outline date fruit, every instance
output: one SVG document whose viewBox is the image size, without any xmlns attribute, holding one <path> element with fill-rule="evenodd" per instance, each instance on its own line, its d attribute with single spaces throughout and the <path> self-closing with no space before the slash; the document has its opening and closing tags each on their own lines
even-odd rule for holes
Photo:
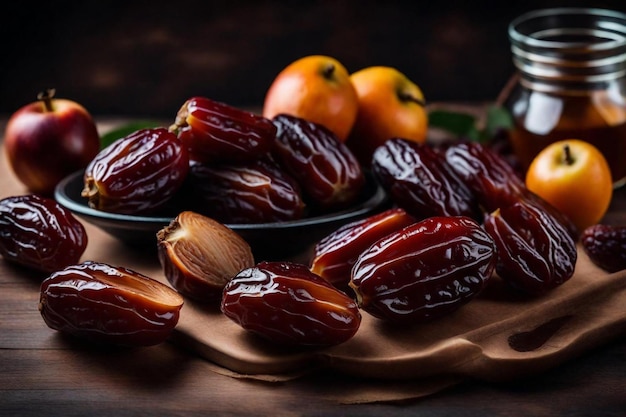
<svg viewBox="0 0 626 417">
<path fill-rule="evenodd" d="M 175 135 L 164 128 L 141 129 L 114 142 L 102 150 L 90 163 L 85 170 L 82 196 L 88 198 L 88 203 L 91 208 L 114 213 L 133 214 L 152 212 L 164 206 L 183 184 L 189 168 L 189 155 L 182 143 Z"/>
<path fill-rule="evenodd" d="M 486 212 L 491 212 L 499 208 L 511 205 L 519 200 L 526 187 L 523 181 L 505 159 L 488 147 L 477 142 L 464 142 L 451 145 L 445 150 L 445 157 L 448 164 L 475 195 L 479 203 Z"/>
<path fill-rule="evenodd" d="M 514 288 L 530 295 L 540 295 L 562 284 L 571 278 L 574 272 L 577 259 L 576 243 L 564 226 L 541 206 L 528 201 L 520 201 L 512 205 L 498 210 L 486 216 L 484 224 L 485 229 L 494 240 L 497 248 L 497 257 L 496 272 L 506 282 Z"/>
<path fill-rule="evenodd" d="M 434 150 L 431 146 L 400 138 L 393 138 L 388 140 L 374 151 L 372 159 L 372 171 L 379 182 L 387 191 L 394 202 L 419 219 L 435 216 L 465 216 L 480 220 L 481 214 L 477 202 L 473 194 L 452 168 L 447 163 L 443 154 Z"/>
<path fill-rule="evenodd" d="M 323 279 L 310 271 L 308 267 L 302 264 L 287 262 L 270 262 L 266 261 L 240 272 L 224 288 L 221 309 L 224 314 L 243 328 L 259 335 L 275 343 L 292 346 L 330 346 L 340 344 L 352 338 L 360 326 L 361 314 L 355 301 Z"/>
<path fill-rule="evenodd" d="M 584 230 L 581 236 L 581 243 L 584 250 L 594 264 L 611 273 L 626 269 L 626 226 L 597 224 L 588 227 Z"/>
<path fill-rule="evenodd" d="M 542 198 L 530 191 L 515 170 L 503 156 L 487 146 L 476 142 L 462 142 L 449 146 L 445 153 L 448 165 L 453 169 L 474 195 L 485 214 L 489 214 L 498 209 L 506 208 L 522 200 L 539 207 L 548 212 L 566 228 L 574 240 L 577 238 L 579 232 L 570 219 Z"/>
<path fill-rule="evenodd" d="M 248 163 L 233 164 L 212 164 L 192 163 L 188 175 L 191 193 L 194 197 L 194 204 L 195 210 L 222 223 L 239 224 L 262 223 L 293 220 L 303 218 L 305 206 L 303 201 L 299 184 L 280 167 L 269 158 L 262 158 Z"/>
<path fill-rule="evenodd" d="M 350 149 L 329 130 L 323 126 L 295 116 L 283 114 L 274 117 L 273 121 L 277 128 L 276 138 L 272 152 L 278 162 L 301 186 L 306 198 L 315 206 L 324 210 L 334 209 L 347 207 L 358 198 L 365 184 L 365 176 L 360 164 Z"/>
<path fill-rule="evenodd" d="M 69 266 L 52 274 L 42 282 L 40 295 L 39 310 L 46 324 L 52 329 L 96 342 L 136 347 L 154 345 L 165 341 L 177 324 L 183 303 L 183 297 L 168 286 L 156 280 L 129 269 L 91 261 L 87 261 L 80 264 Z"/>
<path fill-rule="evenodd" d="M 158 257 L 166 277 L 172 286 L 185 296 L 205 303 L 212 302 L 221 297 L 223 288 L 230 279 L 243 269 L 254 265 L 254 259 L 250 247 L 246 241 L 230 228 L 210 218 L 191 211 L 183 211 L 173 219 L 171 223 L 157 232 Z"/>
<path fill-rule="evenodd" d="M 495 246 L 493 240 L 474 219 L 462 216 L 435 216 L 420 221 L 382 238 L 361 254 L 353 267 L 350 285 L 354 290 L 360 307 L 375 317 L 394 323 L 418 323 L 442 317 L 453 312 L 471 300 L 481 292 L 492 275 L 495 265 Z"/>
<path fill-rule="evenodd" d="M 33 194 L 9 197 L 0 200 L 0 254 L 8 261 L 22 265 L 35 270 L 51 273 L 78 262 L 85 250 L 88 242 L 87 234 L 82 224 L 73 216 L 71 212 L 58 204 L 55 200 Z"/>
<path fill-rule="evenodd" d="M 344 290 L 350 289 L 348 285 L 351 277 L 351 270 L 359 255 L 380 239 L 417 221 L 414 217 L 408 214 L 403 208 L 393 208 L 371 216 L 342 226 L 318 242 L 314 247 L 313 258 L 311 265 L 311 271 L 325 279 L 338 288 Z"/>
<path fill-rule="evenodd" d="M 203 97 L 192 97 L 185 102 L 178 112 L 174 124 L 169 128 L 186 144 L 192 159 L 205 163 L 214 162 L 241 162 L 250 161 L 267 154 L 270 150 L 276 134 L 276 128 L 270 120 L 262 116 L 219 102 Z"/>
</svg>

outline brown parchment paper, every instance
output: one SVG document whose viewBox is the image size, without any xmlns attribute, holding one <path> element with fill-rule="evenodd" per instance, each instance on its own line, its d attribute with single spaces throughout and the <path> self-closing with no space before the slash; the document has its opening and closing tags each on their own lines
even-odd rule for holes
<svg viewBox="0 0 626 417">
<path fill-rule="evenodd" d="M 490 381 L 509 380 L 541 372 L 564 362 L 625 332 L 626 328 L 626 271 L 609 274 L 594 266 L 579 247 L 579 258 L 574 276 L 562 286 L 540 298 L 524 297 L 508 289 L 498 277 L 493 278 L 485 292 L 452 315 L 429 323 L 412 326 L 392 326 L 364 312 L 361 327 L 355 336 L 344 344 L 324 349 L 284 349 L 245 331 L 221 314 L 217 307 L 206 307 L 188 301 L 184 307 L 173 340 L 224 368 L 224 373 L 236 377 L 280 381 L 292 379 L 310 372 L 327 372 L 356 377 L 368 382 L 368 388 L 342 394 L 345 402 L 383 401 L 428 395 L 466 378 Z"/>
</svg>

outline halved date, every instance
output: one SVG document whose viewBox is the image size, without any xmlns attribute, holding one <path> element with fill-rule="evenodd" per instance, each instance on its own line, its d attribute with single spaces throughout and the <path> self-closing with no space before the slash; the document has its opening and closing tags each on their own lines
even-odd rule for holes
<svg viewBox="0 0 626 417">
<path fill-rule="evenodd" d="M 213 100 L 203 97 L 192 97 L 182 105 L 170 130 L 176 133 L 189 149 L 191 159 L 206 163 L 213 162 L 241 162 L 253 160 L 266 154 L 270 151 L 276 132 L 276 128 L 270 120 L 262 116 Z"/>
<path fill-rule="evenodd" d="M 451 313 L 475 297 L 482 291 L 493 272 L 495 265 L 495 246 L 493 240 L 474 219 L 462 216 L 436 216 L 420 221 L 382 238 L 361 254 L 353 268 L 350 285 L 354 290 L 361 308 L 374 316 L 391 322 L 404 323 L 418 323 L 444 316 Z"/>
<path fill-rule="evenodd" d="M 484 228 L 495 241 L 497 249 L 496 273 L 506 282 L 516 289 L 531 295 L 542 294 L 562 284 L 571 278 L 574 272 L 577 259 L 576 243 L 566 228 L 555 218 L 541 206 L 528 201 L 519 201 L 512 205 L 495 211 L 485 217 Z"/>
<path fill-rule="evenodd" d="M 240 272 L 224 288 L 221 309 L 224 314 L 243 328 L 259 335 L 275 343 L 292 346 L 328 346 L 340 344 L 352 338 L 360 326 L 361 316 L 356 302 L 323 279 L 310 271 L 306 265 L 288 262 L 269 262 L 265 261 Z"/>
<path fill-rule="evenodd" d="M 261 158 L 247 163 L 213 164 L 191 163 L 187 182 L 191 191 L 194 206 L 196 211 L 215 219 L 223 223 L 238 224 L 261 223 L 294 220 L 303 218 L 305 208 L 299 184 L 280 167 L 269 158 Z"/>
<path fill-rule="evenodd" d="M 414 217 L 410 215 L 402 208 L 394 208 L 342 226 L 321 240 L 315 245 L 311 267 L 311 271 L 317 274 L 342 290 L 347 290 L 351 275 L 352 267 L 360 255 L 374 243 L 380 239 L 417 221 Z"/>
<path fill-rule="evenodd" d="M 32 194 L 27 195 L 8 197 L 0 201 L 0 254 L 8 261 L 28 267 L 35 270 L 51 273 L 72 264 L 77 263 L 84 252 L 88 242 L 87 234 L 82 224 L 74 217 L 70 211 L 61 206 L 54 200 Z"/>
<path fill-rule="evenodd" d="M 174 218 L 171 223 L 157 232 L 157 241 L 158 257 L 166 277 L 172 286 L 185 296 L 204 303 L 212 302 L 220 299 L 224 287 L 229 280 L 241 270 L 254 265 L 254 258 L 250 247 L 244 239 L 231 229 L 213 219 L 191 211 L 184 211 Z"/>
<path fill-rule="evenodd" d="M 481 216 L 477 201 L 472 192 L 449 165 L 442 154 L 426 144 L 420 144 L 401 138 L 391 138 L 375 150 L 372 160 L 372 171 L 380 183 L 387 191 L 394 202 L 419 219 L 435 216 L 466 216 L 479 220 Z"/>
<path fill-rule="evenodd" d="M 278 162 L 301 186 L 305 196 L 312 205 L 325 210 L 347 207 L 358 198 L 365 184 L 365 177 L 359 162 L 349 148 L 330 131 L 323 126 L 295 116 L 282 114 L 274 117 L 273 121 L 277 128 L 276 140 L 272 152 Z"/>
<path fill-rule="evenodd" d="M 46 324 L 52 329 L 96 342 L 118 345 L 133 346 L 146 346 L 158 344 L 166 340 L 178 322 L 180 310 L 183 304 L 183 299 L 176 291 L 164 284 L 135 271 L 102 263 L 88 261 L 80 264 L 73 265 L 52 274 L 42 282 L 40 293 L 39 310 Z"/>
<path fill-rule="evenodd" d="M 132 214 L 152 212 L 166 205 L 171 197 L 181 188 L 189 169 L 189 155 L 182 142 L 172 133 L 163 128 L 142 129 L 114 142 L 99 153 L 86 168 L 84 175 L 84 188 L 81 194 L 88 199 L 89 206 L 99 210 L 117 213 Z"/>
<path fill-rule="evenodd" d="M 626 226 L 598 224 L 589 227 L 584 230 L 581 237 L 581 243 L 584 250 L 594 264 L 611 273 L 626 269 Z"/>
</svg>

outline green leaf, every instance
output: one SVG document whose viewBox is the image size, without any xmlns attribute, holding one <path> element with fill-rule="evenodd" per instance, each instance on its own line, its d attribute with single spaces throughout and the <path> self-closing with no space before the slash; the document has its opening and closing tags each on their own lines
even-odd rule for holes
<svg viewBox="0 0 626 417">
<path fill-rule="evenodd" d="M 479 126 L 479 121 L 475 116 L 465 113 L 442 110 L 434 110 L 429 113 L 429 122 L 430 126 L 444 130 L 454 135 L 458 138 L 464 138 L 472 141 L 481 142 L 487 142 L 494 137 L 502 129 L 510 129 L 513 125 L 513 120 L 508 110 L 498 105 L 494 105 L 487 108 L 485 116 L 484 125 Z"/>
<path fill-rule="evenodd" d="M 150 128 L 163 127 L 163 123 L 155 120 L 141 120 L 137 121 L 134 121 L 120 126 L 101 136 L 100 141 L 100 146 L 102 150 L 118 139 L 125 137 L 141 129 Z"/>
<path fill-rule="evenodd" d="M 429 113 L 429 125 L 433 127 L 440 128 L 458 136 L 463 136 L 475 125 L 475 117 L 469 114 L 449 111 L 445 110 L 434 110 Z"/>
<path fill-rule="evenodd" d="M 502 107 L 498 106 L 490 106 L 487 110 L 486 120 L 485 131 L 489 136 L 494 136 L 498 130 L 503 129 L 509 129 L 513 127 L 513 120 L 512 116 L 508 110 Z"/>
</svg>

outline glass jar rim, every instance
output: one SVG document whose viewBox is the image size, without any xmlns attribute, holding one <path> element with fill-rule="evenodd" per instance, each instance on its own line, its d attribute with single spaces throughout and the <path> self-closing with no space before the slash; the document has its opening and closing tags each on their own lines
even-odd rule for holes
<svg viewBox="0 0 626 417">
<path fill-rule="evenodd" d="M 510 39 L 515 43 L 522 44 L 535 48 L 550 50 L 568 49 L 571 54 L 578 48 L 584 53 L 618 49 L 626 46 L 626 13 L 606 9 L 592 8 L 563 7 L 534 10 L 521 15 L 514 19 L 509 25 L 508 31 Z M 531 33 L 524 33 L 520 28 L 523 24 L 528 24 L 534 20 L 547 18 L 556 19 L 563 19 L 574 15 L 597 18 L 597 28 L 588 27 L 587 33 L 593 36 L 605 39 L 605 41 L 596 43 L 546 40 L 541 38 L 547 34 L 567 34 L 567 28 L 544 27 L 544 31 L 535 31 Z"/>
</svg>

